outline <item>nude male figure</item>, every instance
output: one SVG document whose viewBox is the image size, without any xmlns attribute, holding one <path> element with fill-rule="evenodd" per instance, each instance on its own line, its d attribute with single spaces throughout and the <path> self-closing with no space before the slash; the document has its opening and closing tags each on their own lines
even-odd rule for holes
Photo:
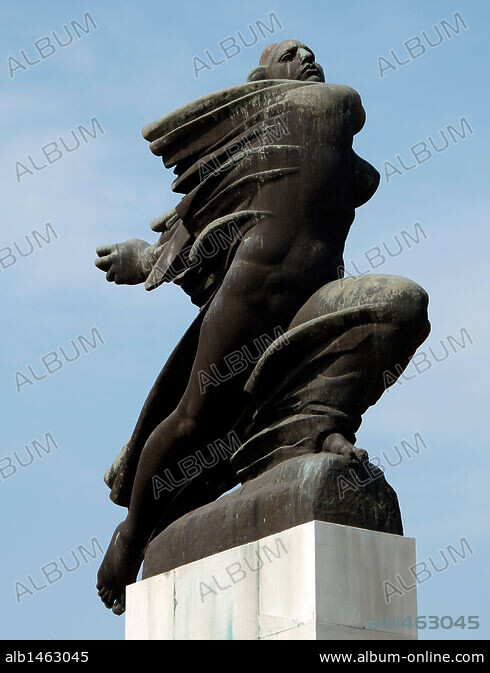
<svg viewBox="0 0 490 673">
<path fill-rule="evenodd" d="M 252 366 L 217 386 L 208 386 L 203 395 L 199 380 L 199 373 L 221 365 L 227 355 L 237 349 L 250 348 L 257 338 L 279 329 L 286 331 L 309 298 L 327 283 L 338 283 L 339 269 L 343 264 L 344 244 L 357 207 L 369 199 L 377 188 L 379 177 L 376 171 L 352 152 L 352 138 L 363 127 L 365 115 L 358 93 L 348 87 L 326 84 L 323 72 L 310 49 L 300 42 L 288 40 L 265 49 L 259 66 L 248 76 L 251 83 L 266 80 L 293 80 L 309 84 L 286 93 L 284 105 L 288 122 L 295 125 L 295 141 L 298 148 L 299 170 L 264 184 L 253 197 L 248 207 L 266 214 L 256 226 L 250 228 L 239 243 L 230 266 L 207 307 L 200 329 L 197 349 L 185 390 L 174 410 L 156 427 L 147 439 L 138 462 L 127 517 L 116 529 L 99 571 L 97 588 L 104 604 L 119 615 L 124 609 L 125 586 L 135 581 L 147 543 L 168 502 L 164 492 L 155 500 L 151 479 L 175 465 L 179 459 L 222 436 L 233 426 L 247 402 L 244 386 Z M 96 266 L 106 272 L 107 280 L 120 284 L 144 283 L 169 235 L 165 232 L 153 247 L 139 239 L 99 248 Z M 333 433 L 326 439 L 323 450 L 343 455 L 348 460 L 357 460 L 353 445 L 339 433 Z"/>
</svg>

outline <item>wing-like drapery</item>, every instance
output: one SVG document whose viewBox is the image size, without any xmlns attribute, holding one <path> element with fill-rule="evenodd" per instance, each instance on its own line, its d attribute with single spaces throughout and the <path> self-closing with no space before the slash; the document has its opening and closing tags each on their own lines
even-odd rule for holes
<svg viewBox="0 0 490 673">
<path fill-rule="evenodd" d="M 295 145 L 283 113 L 283 101 L 288 92 L 299 87 L 310 86 L 308 82 L 270 80 L 243 84 L 207 95 L 144 127 L 143 135 L 150 143 L 150 150 L 162 159 L 166 168 L 173 168 L 177 177 L 172 186 L 172 190 L 185 195 L 175 209 L 178 219 L 172 223 L 173 234 L 146 281 L 146 289 L 154 289 L 164 282 L 173 281 L 181 285 L 197 305 L 202 306 L 216 291 L 233 259 L 234 252 L 244 234 L 268 213 L 249 208 L 251 201 L 264 185 L 298 171 L 300 146 Z"/>
</svg>

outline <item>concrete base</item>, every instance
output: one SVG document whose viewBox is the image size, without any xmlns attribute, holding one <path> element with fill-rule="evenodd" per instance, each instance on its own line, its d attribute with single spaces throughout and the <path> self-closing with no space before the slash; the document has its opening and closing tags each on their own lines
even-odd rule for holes
<svg viewBox="0 0 490 673">
<path fill-rule="evenodd" d="M 396 577 L 405 578 L 405 586 L 409 586 L 409 568 L 416 563 L 414 539 L 391 534 L 318 521 L 312 521 L 271 536 L 218 553 L 128 586 L 126 612 L 126 640 L 139 640 L 413 640 L 417 638 L 417 630 L 401 624 L 406 617 L 417 617 L 416 589 L 392 592 L 389 587 L 400 586 Z"/>
</svg>

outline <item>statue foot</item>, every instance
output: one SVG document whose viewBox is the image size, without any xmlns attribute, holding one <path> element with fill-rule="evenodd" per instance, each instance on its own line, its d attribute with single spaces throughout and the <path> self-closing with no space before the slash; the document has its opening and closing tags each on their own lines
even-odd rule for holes
<svg viewBox="0 0 490 673">
<path fill-rule="evenodd" d="M 125 589 L 127 585 L 136 581 L 137 574 L 143 559 L 143 554 L 140 546 L 136 546 L 127 531 L 124 521 L 115 530 L 113 536 L 98 572 L 97 579 L 97 587 L 99 596 L 106 607 L 119 616 L 125 612 Z"/>
<path fill-rule="evenodd" d="M 359 449 L 351 443 L 340 433 L 333 433 L 327 437 L 323 443 L 322 451 L 331 453 L 343 456 L 346 460 L 346 462 L 364 462 L 368 460 L 368 453 L 363 449 Z"/>
</svg>

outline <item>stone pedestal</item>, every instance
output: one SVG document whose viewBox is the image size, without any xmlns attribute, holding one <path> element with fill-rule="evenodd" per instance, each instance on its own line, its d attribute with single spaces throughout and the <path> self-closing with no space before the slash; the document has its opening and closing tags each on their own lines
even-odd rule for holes
<svg viewBox="0 0 490 673">
<path fill-rule="evenodd" d="M 417 638 L 417 629 L 408 627 L 408 616 L 414 621 L 417 614 L 416 589 L 401 591 L 399 579 L 403 578 L 405 587 L 412 585 L 409 568 L 415 564 L 415 540 L 397 535 L 319 521 L 311 521 L 267 537 L 223 551 L 138 582 L 127 587 L 126 640 L 396 640 Z"/>
</svg>

